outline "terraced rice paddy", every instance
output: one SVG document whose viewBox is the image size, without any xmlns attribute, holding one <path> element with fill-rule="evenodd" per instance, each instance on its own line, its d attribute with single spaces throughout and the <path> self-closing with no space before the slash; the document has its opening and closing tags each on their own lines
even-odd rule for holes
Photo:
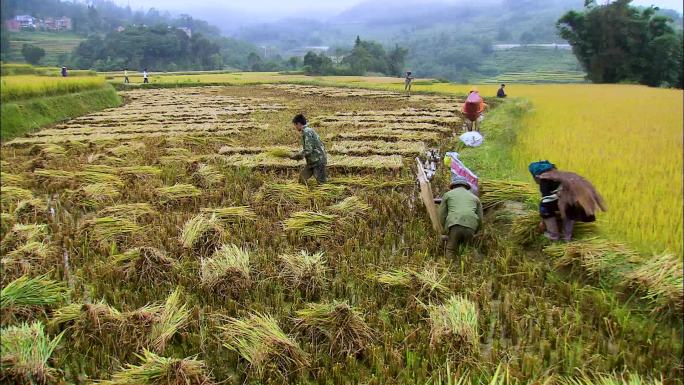
<svg viewBox="0 0 684 385">
<path fill-rule="evenodd" d="M 534 186 L 489 181 L 482 186 L 487 213 L 485 229 L 478 237 L 479 254 L 467 248 L 457 260 L 447 260 L 420 201 L 412 167 L 415 155 L 427 148 L 451 150 L 451 137 L 459 130 L 458 100 L 426 95 L 416 100 L 383 90 L 382 95 L 348 97 L 349 90 L 287 90 L 276 87 L 224 87 L 130 91 L 123 107 L 79 118 L 2 146 L 2 280 L 1 309 L 3 365 L 0 378 L 11 383 L 37 383 L 168 384 L 395 384 L 506 383 L 589 384 L 596 381 L 675 384 L 681 376 L 682 334 L 677 314 L 682 304 L 672 290 L 682 278 L 673 273 L 664 279 L 653 272 L 663 264 L 638 264 L 620 271 L 613 290 L 603 290 L 589 261 L 626 261 L 632 253 L 585 240 L 583 249 L 548 249 L 544 257 L 534 223 L 525 226 Z M 293 114 L 303 112 L 312 119 L 330 151 L 330 184 L 294 184 L 300 163 L 284 156 L 300 147 L 300 137 L 290 125 Z M 449 175 L 442 168 L 434 180 L 435 193 L 444 193 Z M 513 236 L 520 228 L 533 239 L 520 242 Z"/>
</svg>

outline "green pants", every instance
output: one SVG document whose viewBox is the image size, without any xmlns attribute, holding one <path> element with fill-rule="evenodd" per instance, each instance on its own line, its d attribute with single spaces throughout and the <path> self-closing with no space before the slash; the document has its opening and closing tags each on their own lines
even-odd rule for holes
<svg viewBox="0 0 684 385">
<path fill-rule="evenodd" d="M 314 176 L 319 184 L 323 184 L 327 181 L 327 177 L 326 164 L 317 164 L 311 165 L 307 164 L 301 169 L 300 174 L 300 183 L 306 184 L 307 180 L 313 176 Z"/>
<path fill-rule="evenodd" d="M 475 234 L 475 230 L 464 226 L 454 225 L 449 228 L 447 244 L 446 245 L 446 253 L 447 257 L 453 257 L 455 253 L 460 245 L 467 244 L 471 242 Z"/>
</svg>

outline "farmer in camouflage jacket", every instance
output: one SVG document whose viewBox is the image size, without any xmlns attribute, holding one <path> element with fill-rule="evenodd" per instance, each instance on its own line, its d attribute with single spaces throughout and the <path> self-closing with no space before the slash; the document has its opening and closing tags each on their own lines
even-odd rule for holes
<svg viewBox="0 0 684 385">
<path fill-rule="evenodd" d="M 320 184 L 325 183 L 327 179 L 326 164 L 327 166 L 327 155 L 323 144 L 318 134 L 311 128 L 307 124 L 307 120 L 302 114 L 298 114 L 293 119 L 293 125 L 302 135 L 302 140 L 303 150 L 292 158 L 295 159 L 306 159 L 306 164 L 302 169 L 300 173 L 300 183 L 305 184 L 308 179 L 313 175 Z"/>
</svg>

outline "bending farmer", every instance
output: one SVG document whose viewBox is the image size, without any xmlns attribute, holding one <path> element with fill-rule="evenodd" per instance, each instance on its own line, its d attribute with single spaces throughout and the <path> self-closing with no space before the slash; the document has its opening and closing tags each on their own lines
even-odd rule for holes
<svg viewBox="0 0 684 385">
<path fill-rule="evenodd" d="M 540 215 L 546 230 L 544 234 L 548 239 L 555 241 L 560 240 L 561 236 L 558 223 L 558 217 L 562 220 L 563 240 L 568 241 L 572 240 L 574 224 L 576 221 L 589 222 L 595 221 L 595 213 L 599 210 L 606 211 L 606 207 L 603 199 L 591 183 L 579 175 L 569 172 L 558 171 L 553 164 L 547 161 L 540 161 L 529 164 L 529 170 L 535 180 L 539 184 L 542 197 L 540 205 Z"/>
<path fill-rule="evenodd" d="M 476 232 L 481 228 L 483 215 L 481 202 L 476 196 L 469 191 L 471 187 L 466 179 L 460 176 L 456 176 L 452 178 L 450 186 L 450 191 L 445 194 L 439 207 L 439 216 L 448 237 L 446 249 L 447 257 L 453 257 L 459 245 L 469 243 L 473 238 Z"/>
<path fill-rule="evenodd" d="M 311 128 L 307 125 L 307 121 L 303 114 L 298 114 L 293 118 L 292 122 L 296 130 L 301 133 L 303 150 L 292 158 L 297 160 L 306 159 L 306 164 L 302 169 L 300 173 L 300 183 L 305 184 L 308 179 L 313 175 L 320 184 L 327 182 L 327 174 L 326 170 L 327 162 L 327 155 L 323 144 L 318 134 Z"/>
</svg>

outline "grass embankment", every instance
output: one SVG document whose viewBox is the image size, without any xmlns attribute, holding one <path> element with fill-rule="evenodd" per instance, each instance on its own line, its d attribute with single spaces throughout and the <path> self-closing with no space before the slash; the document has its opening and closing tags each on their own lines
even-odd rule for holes
<svg viewBox="0 0 684 385">
<path fill-rule="evenodd" d="M 106 85 L 102 88 L 62 95 L 45 97 L 9 102 L 3 102 L 1 106 L 0 127 L 0 138 L 5 141 L 21 135 L 27 132 L 56 122 L 75 117 L 91 112 L 121 105 L 121 99 L 111 85 Z"/>
</svg>

